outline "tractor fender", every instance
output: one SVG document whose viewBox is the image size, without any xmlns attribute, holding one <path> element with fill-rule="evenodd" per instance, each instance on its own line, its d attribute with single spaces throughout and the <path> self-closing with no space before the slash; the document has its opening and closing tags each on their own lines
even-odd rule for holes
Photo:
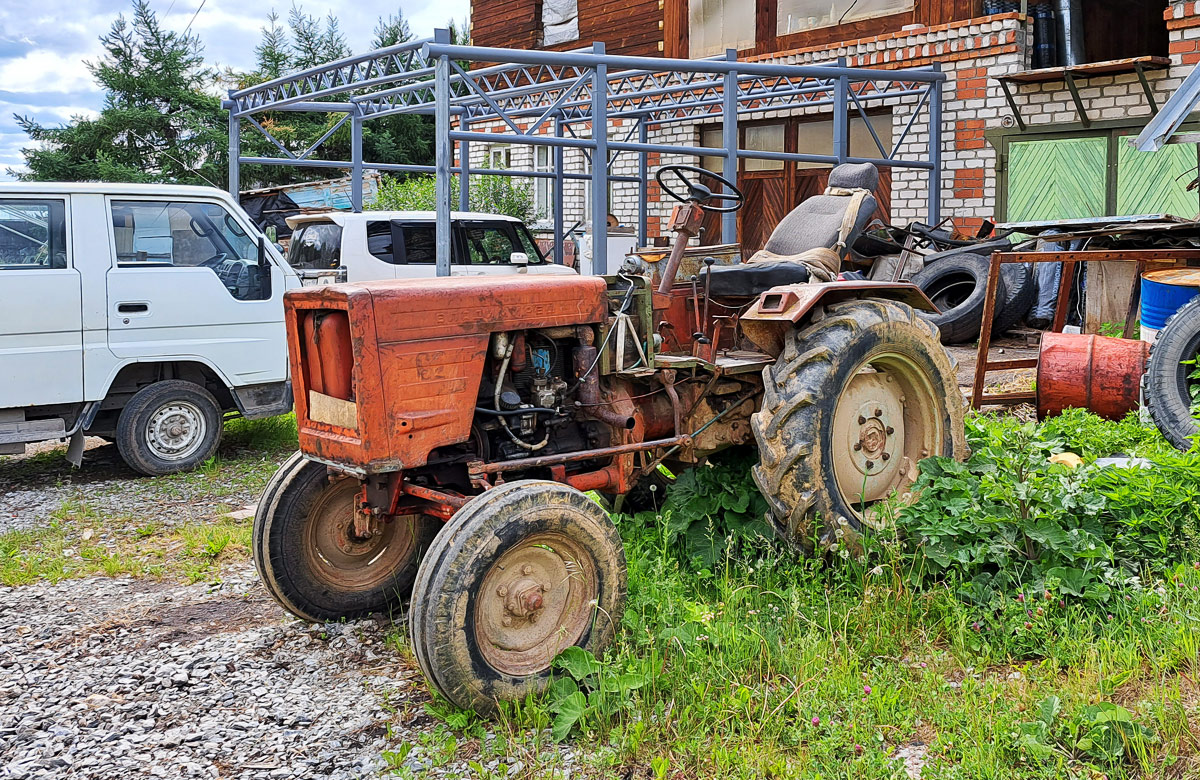
<svg viewBox="0 0 1200 780">
<path fill-rule="evenodd" d="M 937 313 L 937 309 L 921 289 L 910 283 L 859 281 L 839 281 L 827 283 L 811 283 L 781 286 L 765 291 L 740 318 L 739 322 L 747 338 L 765 352 L 776 358 L 782 350 L 785 336 L 788 331 L 807 323 L 823 305 L 850 300 L 875 298 L 896 301 L 906 304 L 916 310 Z"/>
</svg>

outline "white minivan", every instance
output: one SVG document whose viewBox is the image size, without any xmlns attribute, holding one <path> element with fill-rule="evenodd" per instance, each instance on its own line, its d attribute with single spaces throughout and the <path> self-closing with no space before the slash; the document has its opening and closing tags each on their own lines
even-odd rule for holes
<svg viewBox="0 0 1200 780">
<path fill-rule="evenodd" d="M 164 474 L 194 467 L 215 453 L 226 414 L 262 417 L 288 412 L 292 406 L 282 301 L 285 290 L 300 286 L 300 280 L 229 194 L 214 188 L 165 185 L 5 183 L 0 184 L 0 454 L 20 454 L 29 442 L 70 438 L 69 457 L 78 464 L 85 434 L 110 438 L 131 467 L 144 474 Z"/>
<path fill-rule="evenodd" d="M 360 213 L 336 212 L 296 215 L 286 219 L 293 230 L 287 256 L 288 262 L 307 284 L 368 281 L 399 278 L 436 278 L 436 213 L 431 211 L 369 211 Z M 552 274 L 575 273 L 571 268 L 548 261 L 542 254 L 525 224 L 513 217 L 471 212 L 451 212 L 451 275 L 503 275 L 519 273 Z"/>
</svg>

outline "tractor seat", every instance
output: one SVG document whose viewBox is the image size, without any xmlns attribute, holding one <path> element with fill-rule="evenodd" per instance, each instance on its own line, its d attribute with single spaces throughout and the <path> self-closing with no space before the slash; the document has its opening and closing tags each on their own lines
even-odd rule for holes
<svg viewBox="0 0 1200 780">
<path fill-rule="evenodd" d="M 746 263 L 727 266 L 714 266 L 707 270 L 711 273 L 711 281 L 705 282 L 703 269 L 701 273 L 701 284 L 707 283 L 710 294 L 714 297 L 754 297 L 764 291 L 777 286 L 808 283 L 812 275 L 808 266 L 797 262 L 781 261 L 768 262 Z"/>
<path fill-rule="evenodd" d="M 753 297 L 776 285 L 808 283 L 812 275 L 810 265 L 814 260 L 827 276 L 837 277 L 840 267 L 826 268 L 831 263 L 836 265 L 865 229 L 877 207 L 875 195 L 861 193 L 875 191 L 879 181 L 879 171 L 873 164 L 842 164 L 830 172 L 828 189 L 825 194 L 806 199 L 781 220 L 767 241 L 763 250 L 746 263 L 732 266 L 715 266 L 701 271 L 700 282 L 709 284 L 713 297 Z M 824 255 L 832 259 L 827 263 L 814 255 Z M 711 273 L 711 282 L 705 279 L 704 273 Z M 856 203 L 857 211 L 850 214 Z"/>
</svg>

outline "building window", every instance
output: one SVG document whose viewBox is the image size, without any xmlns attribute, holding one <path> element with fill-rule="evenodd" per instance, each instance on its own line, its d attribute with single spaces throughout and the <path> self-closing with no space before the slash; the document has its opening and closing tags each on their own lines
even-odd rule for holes
<svg viewBox="0 0 1200 780">
<path fill-rule="evenodd" d="M 486 160 L 488 169 L 499 170 L 506 170 L 511 168 L 511 163 L 512 149 L 510 145 L 504 144 L 493 144 L 488 147 Z"/>
<path fill-rule="evenodd" d="M 777 34 L 786 35 L 881 16 L 913 10 L 914 0 L 779 0 L 777 15 Z"/>
<path fill-rule="evenodd" d="M 729 47 L 740 50 L 754 48 L 756 41 L 755 35 L 756 23 L 756 0 L 688 0 L 690 57 L 705 57 L 724 53 Z"/>
<path fill-rule="evenodd" d="M 554 194 L 554 179 L 544 177 L 534 178 L 534 212 L 540 220 L 548 217 L 552 211 Z M 553 173 L 553 149 L 545 146 L 536 146 L 534 150 L 534 171 Z"/>
<path fill-rule="evenodd" d="M 579 38 L 578 21 L 578 0 L 543 0 L 541 15 L 543 38 L 543 45 L 547 46 L 574 41 Z"/>
</svg>

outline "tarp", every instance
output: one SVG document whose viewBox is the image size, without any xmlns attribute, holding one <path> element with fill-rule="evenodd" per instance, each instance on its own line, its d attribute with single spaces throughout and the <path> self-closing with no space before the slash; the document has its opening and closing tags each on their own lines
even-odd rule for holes
<svg viewBox="0 0 1200 780">
<path fill-rule="evenodd" d="M 275 226 L 277 240 L 290 237 L 292 230 L 286 223 L 286 217 L 301 213 L 301 209 L 286 192 L 268 191 L 260 194 L 243 194 L 240 198 L 240 204 L 260 230 L 266 231 L 268 226 Z"/>
</svg>

